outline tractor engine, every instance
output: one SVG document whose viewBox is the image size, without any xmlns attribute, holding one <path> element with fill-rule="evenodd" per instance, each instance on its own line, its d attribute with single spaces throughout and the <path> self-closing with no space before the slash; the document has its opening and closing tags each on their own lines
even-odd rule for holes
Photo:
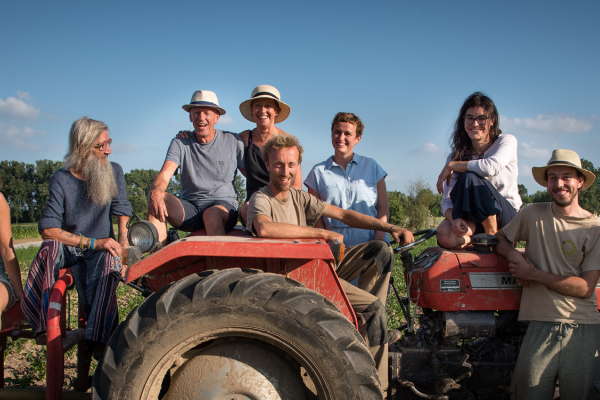
<svg viewBox="0 0 600 400">
<path fill-rule="evenodd" d="M 390 399 L 508 399 L 511 373 L 514 368 L 527 326 L 517 320 L 522 290 L 510 273 L 507 260 L 491 252 L 488 246 L 471 251 L 451 251 L 440 248 L 428 248 L 413 261 L 409 252 L 402 253 L 402 261 L 409 298 L 400 299 L 408 321 L 400 341 L 390 346 Z M 411 316 L 410 302 L 417 306 Z"/>
</svg>

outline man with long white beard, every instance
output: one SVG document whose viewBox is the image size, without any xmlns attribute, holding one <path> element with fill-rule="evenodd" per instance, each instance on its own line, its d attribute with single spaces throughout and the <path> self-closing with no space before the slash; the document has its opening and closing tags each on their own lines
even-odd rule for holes
<svg viewBox="0 0 600 400">
<path fill-rule="evenodd" d="M 65 158 L 65 165 L 52 176 L 49 185 L 49 198 L 38 227 L 44 241 L 30 268 L 23 298 L 22 310 L 28 319 L 38 342 L 45 341 L 46 321 L 50 292 L 61 268 L 71 268 L 78 293 L 78 297 L 83 308 L 87 323 L 85 337 L 87 347 L 97 359 L 102 357 L 104 346 L 119 323 L 115 292 L 121 276 L 122 265 L 120 258 L 122 249 L 127 243 L 127 219 L 133 212 L 127 197 L 122 167 L 108 161 L 112 141 L 109 137 L 108 128 L 103 122 L 83 117 L 72 124 L 69 140 L 69 150 Z M 114 214 L 118 218 L 119 238 L 116 242 L 111 218 Z"/>
</svg>

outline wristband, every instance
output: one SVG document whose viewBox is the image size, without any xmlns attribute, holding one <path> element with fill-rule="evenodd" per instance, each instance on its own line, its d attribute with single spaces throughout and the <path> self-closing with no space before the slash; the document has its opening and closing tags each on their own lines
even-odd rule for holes
<svg viewBox="0 0 600 400">
<path fill-rule="evenodd" d="M 81 250 L 84 250 L 83 244 L 84 236 L 80 234 L 80 238 L 79 247 Z"/>
<path fill-rule="evenodd" d="M 389 230 L 390 235 L 391 234 L 394 227 L 397 227 L 395 226 L 397 225 L 391 224 L 391 226 Z"/>
<path fill-rule="evenodd" d="M 88 238 L 85 245 L 85 248 L 88 249 L 90 248 L 91 240 L 91 238 Z"/>
<path fill-rule="evenodd" d="M 94 252 L 95 250 L 95 240 L 93 237 L 91 240 L 91 248 Z"/>
</svg>

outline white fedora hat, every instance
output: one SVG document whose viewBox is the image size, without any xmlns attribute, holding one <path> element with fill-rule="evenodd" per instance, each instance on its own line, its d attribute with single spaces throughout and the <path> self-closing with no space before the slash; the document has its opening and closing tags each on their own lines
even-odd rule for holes
<svg viewBox="0 0 600 400">
<path fill-rule="evenodd" d="M 268 85 L 259 85 L 252 91 L 251 98 L 241 103 L 239 107 L 240 111 L 244 118 L 250 121 L 255 122 L 252 116 L 251 104 L 254 99 L 265 98 L 275 100 L 278 104 L 281 110 L 273 122 L 278 123 L 283 121 L 290 115 L 290 107 L 279 99 L 281 98 L 279 91 L 275 87 Z"/>
<path fill-rule="evenodd" d="M 223 108 L 219 107 L 218 99 L 215 93 L 211 91 L 205 90 L 196 90 L 191 99 L 190 104 L 183 105 L 182 107 L 185 111 L 189 112 L 191 108 L 196 107 L 206 107 L 214 109 L 221 115 L 225 114 L 226 112 Z"/>
<path fill-rule="evenodd" d="M 571 150 L 559 149 L 553 151 L 552 155 L 546 166 L 542 167 L 533 167 L 532 172 L 533 176 L 537 183 L 547 188 L 547 177 L 546 172 L 548 168 L 558 166 L 565 166 L 574 168 L 581 172 L 585 176 L 585 181 L 581 189 L 584 190 L 590 187 L 593 183 L 596 177 L 591 171 L 582 168 L 581 161 L 577 153 Z"/>
</svg>

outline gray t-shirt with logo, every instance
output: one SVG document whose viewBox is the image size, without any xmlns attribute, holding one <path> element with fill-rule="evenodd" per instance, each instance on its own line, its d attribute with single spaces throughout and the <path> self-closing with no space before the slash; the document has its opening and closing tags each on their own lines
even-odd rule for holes
<svg viewBox="0 0 600 400">
<path fill-rule="evenodd" d="M 245 168 L 243 140 L 235 133 L 220 130 L 216 130 L 214 140 L 204 144 L 197 141 L 193 133 L 189 134 L 188 139 L 176 138 L 172 140 L 165 159 L 174 162 L 181 168 L 180 178 L 181 188 L 180 198 L 198 206 L 204 203 L 220 200 L 226 201 L 237 207 L 237 197 L 233 183 L 235 176 L 236 168 Z"/>
</svg>

